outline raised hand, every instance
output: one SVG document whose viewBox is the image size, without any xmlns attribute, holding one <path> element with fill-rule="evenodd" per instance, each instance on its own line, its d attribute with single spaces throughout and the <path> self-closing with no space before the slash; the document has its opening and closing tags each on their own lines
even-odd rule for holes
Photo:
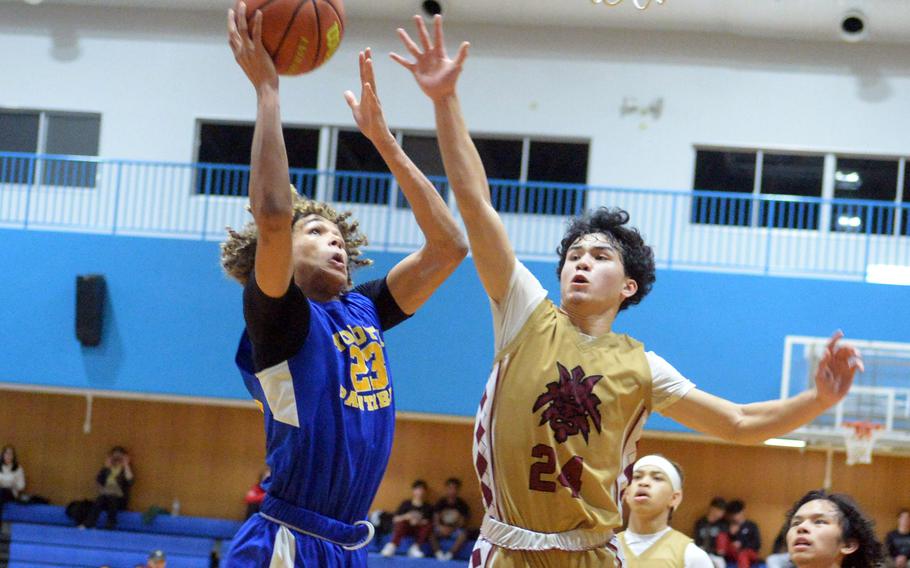
<svg viewBox="0 0 910 568">
<path fill-rule="evenodd" d="M 835 404 L 845 397 L 851 387 L 856 371 L 865 371 L 862 356 L 856 348 L 849 346 L 838 346 L 838 342 L 844 335 L 842 331 L 836 331 L 828 342 L 824 356 L 819 363 L 815 376 L 815 386 L 818 397 L 828 406 Z"/>
<path fill-rule="evenodd" d="M 397 32 L 408 52 L 415 58 L 412 62 L 394 52 L 390 54 L 391 58 L 412 72 L 422 91 L 435 102 L 455 94 L 457 80 L 468 54 L 469 43 L 465 41 L 461 44 L 454 60 L 449 58 L 445 48 L 441 15 L 435 15 L 434 20 L 435 42 L 431 40 L 422 16 L 414 16 L 422 48 L 415 43 L 404 29 L 399 28 Z"/>
<path fill-rule="evenodd" d="M 361 87 L 361 97 L 359 102 L 352 91 L 346 91 L 344 95 L 360 131 L 375 145 L 384 141 L 392 140 L 392 136 L 386 123 L 380 102 L 376 93 L 375 81 L 371 49 L 359 52 L 359 63 Z"/>
<path fill-rule="evenodd" d="M 241 2 L 237 13 L 231 8 L 228 12 L 227 23 L 229 44 L 233 52 L 235 59 L 257 91 L 266 86 L 277 88 L 278 84 L 278 75 L 271 57 L 262 43 L 262 12 L 257 10 L 254 18 L 252 36 L 248 28 L 247 9 L 245 2 Z"/>
</svg>

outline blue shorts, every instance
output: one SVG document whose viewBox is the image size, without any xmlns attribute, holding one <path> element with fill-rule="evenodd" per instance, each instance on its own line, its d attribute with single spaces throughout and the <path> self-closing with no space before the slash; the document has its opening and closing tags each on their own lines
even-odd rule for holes
<svg viewBox="0 0 910 568">
<path fill-rule="evenodd" d="M 245 522 L 235 536 L 223 563 L 228 568 L 324 568 L 363 568 L 367 566 L 367 553 L 365 548 L 353 551 L 345 550 L 342 546 L 288 529 L 257 514 Z"/>
</svg>

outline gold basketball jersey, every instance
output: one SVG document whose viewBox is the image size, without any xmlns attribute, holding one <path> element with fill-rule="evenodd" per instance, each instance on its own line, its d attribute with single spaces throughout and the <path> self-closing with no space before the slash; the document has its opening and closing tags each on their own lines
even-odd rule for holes
<svg viewBox="0 0 910 568">
<path fill-rule="evenodd" d="M 624 556 L 624 566 L 628 568 L 685 568 L 685 553 L 687 546 L 694 541 L 681 532 L 671 529 L 640 555 L 635 555 L 627 546 L 624 533 L 620 533 L 619 540 Z"/>
<path fill-rule="evenodd" d="M 475 428 L 475 462 L 488 515 L 504 523 L 542 533 L 581 531 L 605 535 L 622 524 L 619 497 L 635 459 L 636 445 L 651 407 L 651 373 L 642 344 L 627 336 L 612 333 L 593 339 L 583 336 L 551 301 L 546 299 L 539 304 L 513 341 L 498 353 L 480 405 Z M 492 566 L 602 566 L 612 561 L 611 553 L 606 548 L 584 552 L 517 552 L 498 549 L 484 564 Z"/>
</svg>

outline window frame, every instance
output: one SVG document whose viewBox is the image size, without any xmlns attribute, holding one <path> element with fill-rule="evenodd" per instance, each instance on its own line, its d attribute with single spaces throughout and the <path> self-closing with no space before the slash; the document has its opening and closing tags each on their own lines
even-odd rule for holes
<svg viewBox="0 0 910 568">
<path fill-rule="evenodd" d="M 194 124 L 194 142 L 191 150 L 192 154 L 191 162 L 196 168 L 193 181 L 190 190 L 193 196 L 214 197 L 248 197 L 248 184 L 246 194 L 242 190 L 239 194 L 217 193 L 207 193 L 203 191 L 198 191 L 199 186 L 200 164 L 206 164 L 250 167 L 249 158 L 245 163 L 239 164 L 224 162 L 203 162 L 198 159 L 202 145 L 202 130 L 204 125 L 229 126 L 239 126 L 255 128 L 255 121 L 236 119 L 227 119 L 196 117 Z M 310 171 L 319 172 L 325 160 L 327 142 L 326 137 L 326 126 L 313 124 L 293 123 L 282 123 L 283 130 L 288 128 L 314 131 L 318 133 L 316 159 L 316 166 L 314 170 L 306 168 L 289 167 L 291 182 L 304 195 L 310 198 L 317 198 L 321 189 L 317 174 L 315 183 L 307 183 L 304 179 Z M 249 169 L 245 171 L 241 170 L 241 176 L 249 178 Z"/>
<path fill-rule="evenodd" d="M 726 145 L 695 143 L 693 147 L 692 177 L 693 181 L 691 191 L 702 191 L 695 187 L 697 152 L 703 151 L 741 153 L 748 152 L 756 152 L 756 167 L 752 200 L 761 202 L 761 196 L 784 195 L 789 194 L 767 194 L 761 192 L 761 181 L 763 158 L 765 154 L 792 156 L 820 156 L 824 158 L 822 190 L 816 228 L 793 228 L 776 226 L 772 223 L 763 223 L 758 207 L 751 208 L 751 218 L 749 224 L 735 225 L 745 228 L 802 231 L 812 231 L 825 234 L 835 232 L 831 230 L 836 166 L 838 158 L 870 160 L 896 161 L 898 165 L 897 187 L 894 201 L 882 200 L 881 205 L 889 204 L 895 207 L 895 217 L 891 231 L 885 232 L 863 230 L 857 233 L 882 236 L 910 236 L 910 192 L 910 182 L 907 178 L 907 166 L 910 156 L 902 154 L 871 153 L 867 154 L 851 151 L 785 147 L 772 147 L 745 145 Z M 702 196 L 693 196 L 693 203 L 689 218 L 691 223 L 701 226 L 731 226 L 719 223 L 697 222 L 694 210 L 696 200 Z"/>
<path fill-rule="evenodd" d="M 96 189 L 98 185 L 98 174 L 97 159 L 100 154 L 103 116 L 102 112 L 64 110 L 44 108 L 20 108 L 0 107 L 0 114 L 38 115 L 36 146 L 32 153 L 37 156 L 30 165 L 32 169 L 26 181 L 0 179 L 0 183 L 28 183 L 34 185 L 50 185 L 54 187 L 69 189 Z M 95 150 L 94 154 L 47 154 L 49 123 L 53 117 L 96 118 L 98 134 L 94 142 Z M 52 164 L 69 165 L 88 168 L 89 174 L 82 176 L 82 180 L 90 180 L 90 183 L 74 183 L 70 181 L 51 184 L 46 181 L 49 176 L 49 168 Z M 68 158 L 89 158 L 85 160 L 74 159 L 59 160 L 56 156 L 64 156 Z"/>
</svg>

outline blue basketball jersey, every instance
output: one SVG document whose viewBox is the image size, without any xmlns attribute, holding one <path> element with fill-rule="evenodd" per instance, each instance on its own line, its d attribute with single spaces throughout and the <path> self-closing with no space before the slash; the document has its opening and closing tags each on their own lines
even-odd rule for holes
<svg viewBox="0 0 910 568">
<path fill-rule="evenodd" d="M 244 330 L 235 358 L 248 390 L 264 412 L 267 460 L 272 472 L 264 487 L 269 494 L 291 504 L 345 523 L 353 523 L 365 519 L 386 468 L 394 434 L 394 403 L 383 335 L 376 308 L 371 300 L 355 291 L 342 296 L 340 300 L 321 303 L 308 300 L 311 310 L 308 335 L 301 349 L 287 361 L 255 373 L 250 339 Z"/>
</svg>

